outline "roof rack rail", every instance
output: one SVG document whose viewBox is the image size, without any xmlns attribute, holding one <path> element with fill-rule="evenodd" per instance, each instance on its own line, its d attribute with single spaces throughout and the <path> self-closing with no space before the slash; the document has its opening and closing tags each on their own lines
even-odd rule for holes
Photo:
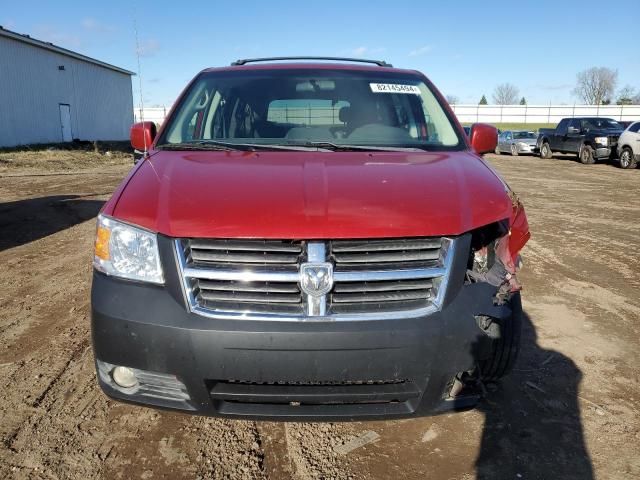
<svg viewBox="0 0 640 480">
<path fill-rule="evenodd" d="M 263 62 L 289 60 L 311 60 L 334 61 L 354 62 L 375 64 L 381 67 L 392 67 L 392 65 L 382 60 L 374 60 L 357 58 L 337 57 L 309 56 L 293 56 L 289 57 L 268 57 L 262 58 L 240 59 L 231 63 L 231 66 L 240 66 L 248 63 Z"/>
</svg>

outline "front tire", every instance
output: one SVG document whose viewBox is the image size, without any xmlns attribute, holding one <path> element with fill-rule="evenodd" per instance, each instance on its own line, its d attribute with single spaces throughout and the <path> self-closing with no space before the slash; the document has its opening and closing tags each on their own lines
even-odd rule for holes
<svg viewBox="0 0 640 480">
<path fill-rule="evenodd" d="M 632 151 L 629 147 L 624 147 L 620 155 L 620 167 L 624 169 L 632 169 L 636 167 L 637 163 L 635 159 L 634 155 Z"/>
<path fill-rule="evenodd" d="M 583 145 L 580 150 L 579 155 L 579 160 L 584 164 L 594 164 L 595 160 L 594 151 L 592 147 L 588 145 Z"/>
<path fill-rule="evenodd" d="M 487 359 L 480 362 L 479 367 L 482 380 L 486 382 L 496 381 L 507 375 L 512 369 L 517 359 L 520 349 L 523 320 L 523 315 L 520 294 L 516 292 L 510 300 L 512 312 L 512 316 L 502 320 L 495 319 L 494 321 L 500 324 L 500 337 L 494 340 L 491 354 Z"/>
<path fill-rule="evenodd" d="M 512 144 L 510 148 L 511 155 L 514 156 L 518 156 L 519 154 L 517 146 L 514 144 Z"/>
<path fill-rule="evenodd" d="M 541 147 L 540 150 L 540 158 L 547 159 L 553 158 L 552 157 L 552 152 L 548 142 L 544 142 Z"/>
</svg>

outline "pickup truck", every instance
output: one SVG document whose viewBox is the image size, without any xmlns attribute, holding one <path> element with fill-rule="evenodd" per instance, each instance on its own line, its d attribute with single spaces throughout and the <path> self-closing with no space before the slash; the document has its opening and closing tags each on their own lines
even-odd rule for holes
<svg viewBox="0 0 640 480">
<path fill-rule="evenodd" d="M 592 164 L 599 160 L 606 160 L 615 158 L 617 141 L 623 129 L 619 123 L 612 119 L 596 117 L 586 117 L 582 118 L 565 118 L 561 120 L 555 129 L 540 129 L 535 150 L 543 158 L 551 158 L 553 153 L 574 154 L 584 164 Z"/>
<path fill-rule="evenodd" d="M 97 222 L 91 302 L 92 339 L 98 382 L 108 396 L 126 402 L 229 418 L 344 420 L 411 417 L 474 407 L 483 391 L 481 383 L 495 381 L 510 372 L 519 351 L 522 313 L 518 279 L 519 253 L 530 236 L 525 212 L 516 195 L 480 155 L 496 148 L 496 128 L 481 124 L 472 125 L 468 138 L 440 93 L 421 72 L 394 68 L 382 61 L 307 58 L 239 60 L 230 66 L 203 70 L 191 81 L 158 131 L 151 121 L 132 125 L 131 146 L 145 153 L 100 212 Z"/>
</svg>

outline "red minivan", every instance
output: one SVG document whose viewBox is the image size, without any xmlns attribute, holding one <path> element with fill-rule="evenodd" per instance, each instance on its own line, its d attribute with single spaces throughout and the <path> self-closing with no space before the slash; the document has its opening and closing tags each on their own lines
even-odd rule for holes
<svg viewBox="0 0 640 480">
<path fill-rule="evenodd" d="M 522 314 L 517 273 L 520 251 L 530 236 L 525 213 L 517 197 L 480 155 L 496 148 L 496 128 L 481 124 L 473 125 L 468 138 L 439 92 L 423 74 L 377 61 L 296 57 L 237 61 L 229 67 L 202 70 L 188 85 L 157 134 L 151 121 L 132 126 L 131 145 L 145 154 L 100 212 L 97 225 L 92 292 L 92 333 L 98 380 L 106 395 L 123 401 L 233 418 L 340 420 L 410 417 L 470 408 L 478 402 L 481 382 L 496 381 L 511 369 L 519 348 Z"/>
</svg>

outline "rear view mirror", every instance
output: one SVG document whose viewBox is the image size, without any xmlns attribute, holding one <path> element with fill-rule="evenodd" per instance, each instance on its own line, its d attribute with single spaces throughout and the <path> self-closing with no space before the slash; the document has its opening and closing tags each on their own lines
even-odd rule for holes
<svg viewBox="0 0 640 480">
<path fill-rule="evenodd" d="M 481 155 L 487 153 L 495 151 L 498 139 L 498 130 L 494 127 L 490 125 L 481 123 L 476 123 L 471 126 L 470 135 L 470 142 L 473 149 L 477 153 Z"/>
<path fill-rule="evenodd" d="M 139 122 L 132 125 L 130 132 L 130 139 L 132 147 L 137 150 L 144 151 L 148 151 L 151 146 L 156 135 L 156 126 L 154 122 L 148 121 L 143 122 Z"/>
</svg>

